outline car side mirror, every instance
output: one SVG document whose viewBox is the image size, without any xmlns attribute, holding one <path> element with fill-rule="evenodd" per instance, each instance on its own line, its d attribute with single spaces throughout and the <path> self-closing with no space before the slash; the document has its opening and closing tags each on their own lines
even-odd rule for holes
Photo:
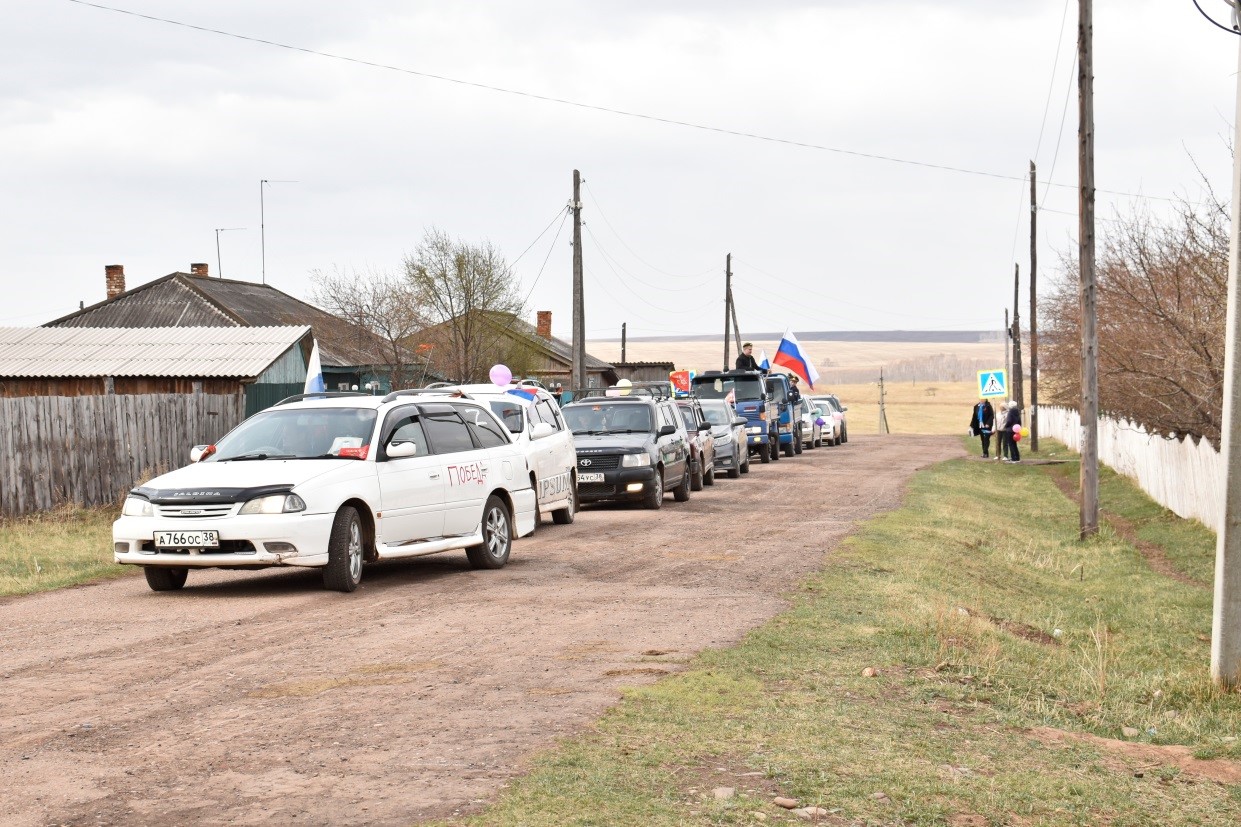
<svg viewBox="0 0 1241 827">
<path fill-rule="evenodd" d="M 844 412 L 848 410 L 848 407 L 846 406 L 841 406 L 841 411 Z"/>
<path fill-rule="evenodd" d="M 775 394 L 774 390 L 766 392 L 766 400 L 771 401 L 775 399 Z"/>
<path fill-rule="evenodd" d="M 192 448 L 190 454 L 190 462 L 196 463 L 206 458 L 215 453 L 216 449 L 214 445 L 197 445 Z"/>
<path fill-rule="evenodd" d="M 550 436 L 555 433 L 555 429 L 549 424 L 545 422 L 538 422 L 533 425 L 530 434 L 531 440 L 539 440 Z"/>
<path fill-rule="evenodd" d="M 745 418 L 741 417 L 735 417 L 732 421 L 732 426 L 745 426 L 748 422 Z"/>
<path fill-rule="evenodd" d="M 699 432 L 710 431 L 712 427 L 710 423 L 706 422 L 701 422 L 697 429 Z"/>
<path fill-rule="evenodd" d="M 668 436 L 676 433 L 677 429 L 674 425 L 663 425 L 657 433 L 658 437 Z"/>
<path fill-rule="evenodd" d="M 387 457 L 390 459 L 411 457 L 417 455 L 417 444 L 411 441 L 401 442 L 390 443 L 386 450 Z"/>
</svg>

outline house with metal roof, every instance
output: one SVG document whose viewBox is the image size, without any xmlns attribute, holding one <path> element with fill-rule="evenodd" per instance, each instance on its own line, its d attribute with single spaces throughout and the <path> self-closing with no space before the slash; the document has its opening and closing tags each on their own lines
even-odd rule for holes
<svg viewBox="0 0 1241 827">
<path fill-rule="evenodd" d="M 420 348 L 432 347 L 437 368 L 458 381 L 483 381 L 489 365 L 503 362 L 518 376 L 538 379 L 545 385 L 559 383 L 569 389 L 571 381 L 573 354 L 571 344 L 551 335 L 551 311 L 538 311 L 536 315 L 537 325 L 532 325 L 513 313 L 490 311 L 477 313 L 480 328 L 485 328 L 485 335 L 480 335 L 475 345 L 478 352 L 460 355 L 453 354 L 452 323 L 446 322 L 428 328 L 418 335 Z M 619 377 L 613 365 L 586 353 L 584 371 L 588 387 L 607 387 L 615 383 Z"/>
<path fill-rule="evenodd" d="M 383 393 L 391 389 L 394 379 L 400 387 L 417 386 L 442 378 L 431 371 L 425 359 L 402 348 L 398 348 L 370 331 L 265 284 L 210 277 L 207 263 L 194 263 L 189 273 L 177 271 L 127 291 L 123 265 L 105 266 L 106 300 L 46 323 L 43 327 L 134 328 L 186 327 L 237 327 L 310 326 L 319 345 L 325 384 L 329 390 L 368 389 Z"/>
</svg>

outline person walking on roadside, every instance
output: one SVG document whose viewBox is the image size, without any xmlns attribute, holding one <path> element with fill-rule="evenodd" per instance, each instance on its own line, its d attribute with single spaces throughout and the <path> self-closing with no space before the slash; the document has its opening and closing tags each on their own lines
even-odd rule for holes
<svg viewBox="0 0 1241 827">
<path fill-rule="evenodd" d="M 979 436 L 981 440 L 982 458 L 989 458 L 989 453 L 991 438 L 995 425 L 995 410 L 988 399 L 982 399 L 974 406 L 969 425 L 969 433 L 973 436 Z"/>
<path fill-rule="evenodd" d="M 760 370 L 758 363 L 752 354 L 753 346 L 751 342 L 745 342 L 742 346 L 742 353 L 737 356 L 735 363 L 735 369 L 739 370 L 756 371 Z"/>
<path fill-rule="evenodd" d="M 1015 435 L 1021 430 L 1021 412 L 1016 400 L 1011 400 L 1008 404 L 1004 418 L 1003 429 L 1004 441 L 1007 448 L 1007 454 L 1003 461 L 1014 462 L 1020 462 L 1020 453 Z"/>
</svg>

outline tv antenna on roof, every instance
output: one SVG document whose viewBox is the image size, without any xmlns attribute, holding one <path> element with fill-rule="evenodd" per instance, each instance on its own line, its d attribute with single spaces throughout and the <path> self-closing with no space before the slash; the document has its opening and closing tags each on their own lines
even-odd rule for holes
<svg viewBox="0 0 1241 827">
<path fill-rule="evenodd" d="M 244 230 L 248 228 L 216 228 L 214 231 L 216 236 L 217 256 L 217 261 L 218 277 L 223 279 L 222 263 L 220 253 L 220 248 L 219 233 L 227 231 L 235 231 Z"/>
<path fill-rule="evenodd" d="M 261 271 L 262 283 L 266 284 L 265 275 L 265 217 L 264 194 L 265 186 L 275 183 L 296 183 L 299 181 L 289 180 L 261 179 L 260 186 L 260 220 L 261 242 Z"/>
</svg>

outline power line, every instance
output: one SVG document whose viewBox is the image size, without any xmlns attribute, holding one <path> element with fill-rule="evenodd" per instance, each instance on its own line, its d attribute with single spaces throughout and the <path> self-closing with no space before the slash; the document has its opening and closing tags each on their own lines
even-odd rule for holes
<svg viewBox="0 0 1241 827">
<path fill-rule="evenodd" d="M 632 249 L 607 218 L 588 183 L 584 180 L 582 184 L 591 196 L 595 209 L 616 238 L 634 257 L 651 269 L 664 275 L 675 277 L 696 277 L 714 272 L 718 269 L 714 266 L 698 273 L 690 274 L 679 274 L 663 270 L 645 260 Z M 708 286 L 711 282 L 703 282 L 700 287 Z"/>
<path fill-rule="evenodd" d="M 1000 180 L 1027 182 L 1027 177 L 990 172 L 846 149 L 680 120 L 513 89 L 331 53 L 211 28 L 81 0 L 65 0 L 70 3 L 253 43 L 399 73 L 567 106 L 708 132 L 861 158 Z M 1126 197 L 1165 200 L 1173 199 L 1096 189 L 1096 192 Z M 1075 189 L 1077 184 L 1057 184 L 1049 180 L 1046 185 Z"/>
<path fill-rule="evenodd" d="M 649 289 L 664 292 L 694 292 L 710 286 L 711 281 L 687 287 L 669 287 L 652 284 L 641 279 L 625 268 L 607 251 L 594 235 L 588 224 L 583 223 L 583 226 L 605 260 L 616 273 L 617 268 L 635 282 Z"/>
</svg>

